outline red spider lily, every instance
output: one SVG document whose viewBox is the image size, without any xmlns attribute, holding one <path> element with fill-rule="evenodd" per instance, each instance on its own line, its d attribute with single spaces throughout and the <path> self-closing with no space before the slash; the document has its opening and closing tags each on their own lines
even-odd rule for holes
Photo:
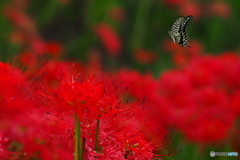
<svg viewBox="0 0 240 160">
<path fill-rule="evenodd" d="M 137 99 L 141 99 L 146 95 L 151 95 L 156 96 L 157 94 L 157 92 L 155 92 L 155 89 L 159 88 L 158 84 L 156 83 L 157 81 L 153 78 L 151 74 L 146 74 L 148 75 L 143 76 L 136 71 L 131 71 L 123 70 L 119 72 L 117 77 L 118 77 L 120 81 L 123 81 L 125 87 L 126 86 L 128 88 L 130 93 L 137 96 L 139 98 Z M 138 80 L 142 79 L 141 80 L 141 81 Z"/>
<path fill-rule="evenodd" d="M 110 54 L 116 55 L 120 53 L 121 49 L 121 43 L 119 37 L 111 26 L 107 24 L 103 23 L 102 23 L 100 24 L 99 24 L 95 27 L 95 31 L 98 36 L 102 42 L 105 46 L 105 47 Z"/>
<path fill-rule="evenodd" d="M 20 53 L 19 58 L 20 62 L 25 66 L 28 66 L 29 68 L 33 68 L 38 64 L 38 60 L 37 56 L 30 51 L 27 51 Z"/>
<path fill-rule="evenodd" d="M 2 116 L 7 115 L 13 115 L 18 114 L 20 110 L 21 111 L 31 108 L 31 105 L 27 105 L 29 100 L 27 96 L 26 95 L 26 89 L 25 92 L 23 86 L 26 85 L 25 77 L 23 75 L 18 69 L 14 68 L 13 68 L 6 63 L 4 63 L 0 62 L 0 85 L 1 83 L 0 92 L 0 103 L 1 107 L 0 108 L 1 112 L 0 113 Z"/>
<path fill-rule="evenodd" d="M 58 77 L 58 73 L 55 71 L 60 68 L 61 68 L 65 70 L 69 70 L 67 71 L 71 73 L 74 72 L 81 72 L 84 74 L 85 74 L 85 70 L 83 67 L 83 65 L 77 62 L 72 62 L 54 61 L 47 61 L 46 63 L 42 64 L 42 66 L 36 70 L 28 72 L 28 78 L 31 79 L 35 77 L 41 77 L 41 82 L 46 85 L 48 89 L 55 89 L 59 87 L 60 83 L 60 79 Z"/>
<path fill-rule="evenodd" d="M 233 54 L 228 53 L 221 56 L 201 56 L 201 55 L 189 60 L 185 66 L 180 69 L 174 69 L 163 73 L 158 82 L 152 78 L 147 76 L 142 76 L 136 72 L 122 71 L 118 74 L 118 78 L 124 81 L 129 90 L 130 95 L 137 98 L 141 98 L 142 96 L 146 96 L 146 105 L 151 106 L 151 110 L 156 110 L 150 113 L 146 110 L 146 117 L 150 122 L 157 121 L 164 126 L 174 126 L 183 132 L 191 140 L 202 142 L 206 142 L 219 141 L 227 137 L 230 129 L 233 128 L 233 124 L 239 112 L 238 110 L 239 104 L 237 99 L 240 88 L 240 79 L 238 75 L 240 68 L 239 57 Z M 217 131 L 221 127 L 221 132 Z"/>
<path fill-rule="evenodd" d="M 5 119 L 1 119 L 2 124 L 4 124 L 2 128 L 3 128 L 5 134 L 9 134 L 8 135 L 11 139 L 15 141 L 15 142 L 10 144 L 10 146 L 18 152 L 20 157 L 24 159 L 30 159 L 34 158 L 39 157 L 46 159 L 59 159 L 63 158 L 66 159 L 70 159 L 74 158 L 72 154 L 73 150 L 72 148 L 57 142 L 50 139 L 46 139 L 43 135 L 45 129 L 42 125 L 42 124 L 44 120 L 44 115 L 41 111 L 32 109 L 33 110 L 28 110 L 25 112 L 18 113 L 20 114 L 10 119 L 6 118 Z M 65 158 L 67 157 L 72 157 L 70 158 Z M 63 148 L 64 145 L 64 150 Z"/>
<path fill-rule="evenodd" d="M 9 140 L 8 138 L 4 136 L 2 132 L 0 132 L 0 159 L 5 160 L 10 159 L 11 156 L 13 159 L 14 154 L 17 154 L 13 152 L 12 152 L 7 149 L 9 141 Z"/>
<path fill-rule="evenodd" d="M 73 144 L 74 130 L 77 124 L 73 125 L 77 115 L 80 125 L 80 142 L 83 146 L 84 150 L 83 158 L 87 159 L 92 159 L 96 158 L 103 159 L 113 159 L 117 158 L 124 159 L 124 158 L 133 159 L 137 158 L 150 159 L 157 156 L 152 151 L 159 149 L 156 144 L 146 141 L 139 133 L 134 131 L 139 127 L 131 124 L 132 130 L 127 129 L 123 123 L 130 120 L 143 106 L 141 101 L 131 102 L 125 103 L 120 100 L 118 89 L 120 87 L 116 81 L 111 80 L 111 78 L 100 74 L 86 76 L 82 76 L 68 72 L 63 69 L 59 69 L 58 74 L 58 79 L 60 83 L 58 87 L 54 89 L 48 90 L 45 84 L 34 82 L 31 85 L 35 87 L 30 94 L 33 100 L 40 102 L 40 106 L 46 111 L 47 115 L 45 128 L 50 136 L 45 135 L 49 138 L 53 138 L 56 140 L 60 140 L 69 145 L 70 149 Z M 125 142 L 129 142 L 129 144 L 124 144 Z"/>
<path fill-rule="evenodd" d="M 58 159 L 73 159 L 73 147 L 68 146 L 59 142 L 43 137 L 44 133 L 46 133 L 42 131 L 47 129 L 43 125 L 44 119 L 48 118 L 42 110 L 37 108 L 31 102 L 26 90 L 26 79 L 22 73 L 17 69 L 10 67 L 8 64 L 0 63 L 0 70 L 1 74 L 0 79 L 0 83 L 3 84 L 0 90 L 0 98 L 1 96 L 0 104 L 1 108 L 0 117 L 1 124 L 0 125 L 1 133 L 4 133 L 4 135 L 8 135 L 9 139 L 13 140 L 15 143 L 9 143 L 12 149 L 18 153 L 16 156 L 18 156 L 24 159 L 31 159 L 37 157 L 47 160 Z M 0 155 L 1 159 L 6 156 L 10 156 L 10 152 L 5 152 L 6 150 L 0 146 L 1 151 Z M 4 138 L 0 137 L 0 139 L 5 140 Z"/>
<path fill-rule="evenodd" d="M 192 0 L 163 0 L 165 1 L 163 2 L 172 7 L 176 7 L 181 15 L 192 15 L 196 18 L 200 17 L 202 15 L 207 16 L 211 15 L 227 18 L 231 15 L 231 8 L 228 3 L 227 3 L 223 1 L 217 1 L 201 3 L 201 4 Z"/>
<path fill-rule="evenodd" d="M 173 54 L 173 60 L 176 65 L 182 66 L 187 65 L 189 61 L 196 58 L 202 54 L 203 52 L 203 48 L 201 44 L 197 41 L 192 41 L 191 44 L 191 49 L 187 48 L 181 47 L 178 45 L 174 44 L 171 40 L 166 40 L 164 44 L 164 49 L 172 54 Z"/>
<path fill-rule="evenodd" d="M 189 2 L 191 3 L 187 2 L 189 3 L 185 3 L 179 6 L 179 13 L 182 15 L 193 15 L 195 20 L 197 18 L 202 14 L 200 4 L 197 2 Z"/>
<path fill-rule="evenodd" d="M 55 57 L 55 58 L 60 56 L 60 55 L 63 51 L 63 49 L 61 45 L 60 45 L 56 42 L 53 41 L 51 42 L 46 43 L 46 52 L 50 54 L 54 57 Z"/>
<path fill-rule="evenodd" d="M 34 21 L 25 13 L 26 5 L 27 7 L 27 2 L 22 2 L 14 1 L 10 4 L 4 7 L 4 14 L 7 18 L 12 24 L 14 28 L 13 34 L 10 35 L 10 38 L 13 42 L 18 44 L 23 48 L 24 52 L 28 52 L 28 56 L 32 58 L 32 60 L 34 59 L 33 57 L 38 60 L 38 56 L 47 54 L 52 56 L 54 58 L 58 58 L 63 51 L 63 47 L 56 42 L 52 41 L 53 42 L 45 42 L 38 33 L 37 28 Z M 19 60 L 23 60 L 23 64 L 29 66 L 27 67 L 32 67 L 33 63 L 33 61 L 29 63 L 22 59 L 26 59 L 26 55 L 22 55 L 25 56 Z M 31 56 L 29 55 L 32 54 Z"/>
<path fill-rule="evenodd" d="M 227 2 L 221 1 L 212 1 L 214 2 L 209 2 L 205 4 L 207 6 L 203 9 L 205 9 L 205 14 L 209 15 L 213 15 L 225 18 L 228 18 L 231 14 L 231 8 Z"/>
<path fill-rule="evenodd" d="M 181 15 L 185 16 L 189 15 L 193 15 L 195 20 L 196 17 L 197 18 L 203 14 L 201 10 L 202 10 L 201 5 L 199 2 L 197 2 L 190 0 L 164 0 L 165 3 L 171 7 L 173 7 L 177 9 L 180 14 Z"/>
<path fill-rule="evenodd" d="M 85 79 L 86 78 L 80 78 L 79 74 L 71 75 L 71 73 L 67 73 L 60 69 L 58 76 L 60 83 L 59 87 L 57 89 L 50 92 L 41 84 L 37 85 L 35 83 L 35 94 L 34 98 L 49 108 L 49 112 L 53 111 L 54 114 L 63 116 L 67 115 L 71 115 L 78 114 L 81 121 L 85 119 L 84 117 L 88 117 L 88 119 L 95 119 L 102 118 L 105 116 L 114 117 L 116 118 L 121 117 L 125 118 L 132 114 L 130 107 L 126 108 L 123 108 L 123 103 L 122 105 L 116 95 L 116 92 L 119 87 L 116 82 L 112 81 L 99 75 L 91 75 Z"/>
<path fill-rule="evenodd" d="M 230 107 L 231 105 L 234 110 L 234 112 L 238 117 L 240 114 L 240 100 L 239 102 L 240 95 L 240 91 L 239 90 L 235 92 L 234 92 L 232 96 L 230 102 L 231 100 L 230 104 L 231 102 Z"/>
<path fill-rule="evenodd" d="M 35 32 L 35 25 L 29 16 L 24 13 L 21 9 L 13 5 L 9 5 L 4 7 L 4 11 L 3 12 L 4 14 L 12 23 L 25 31 L 31 32 Z"/>
<path fill-rule="evenodd" d="M 33 54 L 40 55 L 45 54 L 50 52 L 47 50 L 47 46 L 46 44 L 40 37 L 36 36 L 30 36 L 27 42 L 29 43 L 29 48 L 32 52 Z"/>
<path fill-rule="evenodd" d="M 157 53 L 149 51 L 147 51 L 143 49 L 138 49 L 134 52 L 134 56 L 137 61 L 141 63 L 147 64 L 152 63 L 157 60 Z"/>
<path fill-rule="evenodd" d="M 140 132 L 119 132 L 118 134 L 117 132 L 115 139 L 118 143 L 119 151 L 120 151 L 124 152 L 122 153 L 126 159 L 153 159 L 157 157 L 157 156 L 158 155 L 154 154 L 154 151 L 158 150 L 158 144 L 156 144 L 153 142 L 149 142 L 146 140 L 144 138 L 143 134 Z M 161 141 L 157 142 L 160 143 L 160 142 Z"/>
<path fill-rule="evenodd" d="M 99 52 L 100 51 L 94 50 L 90 50 L 88 54 L 88 62 L 85 66 L 85 71 L 83 72 L 88 73 L 96 73 L 102 70 L 101 58 L 102 58 Z"/>
<path fill-rule="evenodd" d="M 173 72 L 169 72 L 164 76 L 160 79 L 161 88 L 164 92 L 165 96 L 169 98 L 169 102 L 171 99 L 172 111 L 172 115 L 171 116 L 176 118 L 176 120 L 184 116 L 186 121 L 182 123 L 178 123 L 178 127 L 185 132 L 187 131 L 186 135 L 190 138 L 201 141 L 216 141 L 225 138 L 227 135 L 228 130 L 232 127 L 233 120 L 234 118 L 232 109 L 229 109 L 229 100 L 225 90 L 218 87 L 222 86 L 221 78 L 221 74 L 223 67 L 221 64 L 223 62 L 217 62 L 218 59 L 214 60 L 215 59 L 207 58 L 209 59 L 204 59 L 192 61 L 192 63 L 183 70 L 185 71 L 175 71 L 179 76 L 184 78 L 187 85 L 183 85 L 179 79 L 175 78 L 165 77 L 167 76 L 171 76 Z M 203 122 L 208 119 L 210 120 L 211 115 L 215 115 L 212 121 L 224 124 L 226 127 L 222 127 L 223 131 L 222 130 L 221 135 L 217 134 L 217 130 L 213 131 L 213 128 L 208 130 L 207 121 L 205 126 Z M 190 130 L 192 130 L 191 124 L 198 126 L 198 130 L 203 129 L 200 131 L 198 136 Z M 167 85 L 163 82 L 166 82 L 172 86 L 172 84 L 176 84 L 172 88 Z M 173 91 L 174 94 L 166 94 L 170 92 Z M 222 115 L 225 112 L 227 116 Z M 222 119 L 216 117 L 224 117 Z M 192 134 L 190 136 L 190 131 Z M 226 85 L 226 82 L 223 83 Z M 201 125 L 201 127 L 197 125 Z M 191 78 L 196 77 L 193 79 Z"/>
<path fill-rule="evenodd" d="M 41 111 L 36 111 L 35 106 L 30 100 L 27 94 L 26 85 L 27 84 L 26 79 L 23 74 L 19 70 L 8 65 L 9 64 L 0 63 L 0 74 L 1 72 L 0 80 L 0 84 L 5 84 L 0 87 L 0 98 L 1 96 L 0 105 L 0 120 L 1 122 L 0 127 L 1 131 L 11 139 L 18 142 L 9 145 L 13 146 L 13 150 L 18 149 L 22 144 L 22 150 L 15 150 L 20 154 L 17 156 L 23 156 L 24 151 L 33 150 L 36 152 L 39 148 L 35 143 L 37 139 L 41 140 L 42 139 L 38 132 L 38 128 L 34 128 L 35 125 L 39 125 L 42 120 L 42 116 Z M 28 156 L 31 156 L 31 152 L 29 152 Z M 36 146 L 35 148 L 28 144 Z"/>
<path fill-rule="evenodd" d="M 139 126 L 145 131 L 143 132 L 147 132 L 149 137 L 153 137 L 152 133 L 156 133 L 156 128 L 161 128 L 166 122 L 167 118 L 169 122 L 170 121 L 168 116 L 169 115 L 164 113 L 169 110 L 164 109 L 163 105 L 164 106 L 169 107 L 165 102 L 160 96 L 159 91 L 159 87 L 160 87 L 157 81 L 153 78 L 151 74 L 147 74 L 143 76 L 139 73 L 136 71 L 132 71 L 122 70 L 117 74 L 117 78 L 121 81 L 123 81 L 123 85 L 128 89 L 123 92 L 127 92 L 131 97 L 138 99 L 145 98 L 145 106 L 142 108 L 143 112 L 136 115 L 135 118 L 138 119 L 140 124 L 136 124 Z M 132 126 L 134 124 L 130 122 L 128 125 Z M 163 112 L 160 111 L 160 109 L 163 109 Z M 159 104 L 162 108 L 158 107 Z M 160 117 L 160 113 L 163 113 Z M 160 112 L 155 112 L 157 110 Z"/>
<path fill-rule="evenodd" d="M 97 153 L 92 150 L 91 147 L 86 147 L 87 153 L 85 154 L 85 158 L 88 159 L 92 159 L 97 158 L 102 160 L 123 159 L 121 160 L 128 159 L 153 159 L 162 156 L 169 156 L 169 154 L 164 155 L 160 155 L 153 153 L 160 150 L 166 147 L 169 143 L 165 138 L 165 134 L 163 134 L 151 141 L 147 140 L 143 134 L 144 133 L 134 130 L 128 128 L 128 129 L 120 131 L 116 130 L 105 132 L 107 131 L 101 131 L 101 139 L 100 144 L 101 148 L 99 152 Z"/>
</svg>

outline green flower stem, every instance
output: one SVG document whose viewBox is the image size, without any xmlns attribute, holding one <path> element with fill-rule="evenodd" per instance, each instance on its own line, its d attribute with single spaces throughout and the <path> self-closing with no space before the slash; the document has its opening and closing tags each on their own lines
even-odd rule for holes
<svg viewBox="0 0 240 160">
<path fill-rule="evenodd" d="M 75 118 L 75 145 L 74 156 L 75 154 L 74 160 L 83 160 L 83 147 L 81 141 L 81 136 L 80 123 L 78 115 L 76 113 Z"/>
<path fill-rule="evenodd" d="M 96 135 L 95 149 L 96 152 L 100 151 L 99 150 L 99 141 L 100 127 L 100 119 L 98 119 L 97 122 Z"/>
</svg>

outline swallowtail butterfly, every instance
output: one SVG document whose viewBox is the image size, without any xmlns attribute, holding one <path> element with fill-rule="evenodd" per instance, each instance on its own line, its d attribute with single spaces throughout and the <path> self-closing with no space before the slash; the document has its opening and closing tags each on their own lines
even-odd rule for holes
<svg viewBox="0 0 240 160">
<path fill-rule="evenodd" d="M 174 23 L 170 31 L 168 32 L 170 36 L 173 40 L 174 43 L 178 42 L 180 46 L 184 47 L 185 46 L 189 46 L 187 47 L 191 48 L 189 44 L 188 43 L 188 34 L 186 32 L 190 22 L 193 17 L 192 15 L 188 15 L 190 16 L 183 17 L 179 17 Z"/>
</svg>

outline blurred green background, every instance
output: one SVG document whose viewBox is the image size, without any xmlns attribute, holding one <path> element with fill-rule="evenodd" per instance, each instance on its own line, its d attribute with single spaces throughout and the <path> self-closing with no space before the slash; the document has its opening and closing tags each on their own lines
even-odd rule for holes
<svg viewBox="0 0 240 160">
<path fill-rule="evenodd" d="M 139 70 L 145 70 L 150 69 L 156 76 L 161 71 L 171 66 L 170 58 L 163 49 L 163 41 L 169 38 L 168 31 L 175 20 L 178 16 L 192 14 L 194 17 L 190 25 L 188 33 L 190 35 L 189 42 L 191 46 L 191 40 L 197 40 L 203 45 L 206 53 L 218 54 L 225 51 L 234 50 L 239 50 L 239 40 L 240 34 L 239 29 L 240 23 L 239 18 L 240 6 L 238 0 L 218 1 L 203 1 L 167 0 L 134 0 L 130 1 L 124 0 L 111 0 L 103 1 L 85 0 L 80 1 L 74 0 L 33 0 L 29 1 L 25 0 L 15 0 L 11 1 L 7 0 L 2 0 L 0 3 L 1 11 L 8 5 L 20 5 L 25 4 L 24 13 L 32 19 L 36 25 L 40 36 L 47 41 L 53 40 L 59 42 L 65 49 L 63 58 L 72 58 L 86 61 L 89 50 L 96 49 L 102 55 L 105 67 L 119 67 L 126 65 Z M 94 33 L 94 27 L 99 23 L 106 23 L 112 26 L 120 38 L 122 45 L 120 56 L 116 57 L 109 56 L 104 49 L 101 42 Z M 1 14 L 0 19 L 0 38 L 1 58 L 6 61 L 6 56 L 17 54 L 21 51 L 22 47 L 9 41 L 9 35 L 14 30 L 14 26 L 10 23 L 5 14 Z M 139 64 L 133 57 L 133 51 L 137 48 L 143 48 L 157 53 L 159 58 L 154 63 L 148 64 Z M 216 10 L 212 14 L 210 10 Z"/>
</svg>

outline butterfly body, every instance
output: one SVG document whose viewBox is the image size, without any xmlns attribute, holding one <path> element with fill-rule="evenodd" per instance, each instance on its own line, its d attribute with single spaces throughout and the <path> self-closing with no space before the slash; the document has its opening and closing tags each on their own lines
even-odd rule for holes
<svg viewBox="0 0 240 160">
<path fill-rule="evenodd" d="M 180 46 L 185 47 L 183 46 L 188 46 L 190 49 L 190 45 L 188 43 L 188 37 L 189 37 L 187 33 L 186 32 L 190 22 L 193 16 L 189 15 L 191 16 L 181 17 L 179 17 L 174 23 L 170 31 L 168 32 L 170 36 L 173 40 L 174 43 L 178 42 Z"/>
</svg>

